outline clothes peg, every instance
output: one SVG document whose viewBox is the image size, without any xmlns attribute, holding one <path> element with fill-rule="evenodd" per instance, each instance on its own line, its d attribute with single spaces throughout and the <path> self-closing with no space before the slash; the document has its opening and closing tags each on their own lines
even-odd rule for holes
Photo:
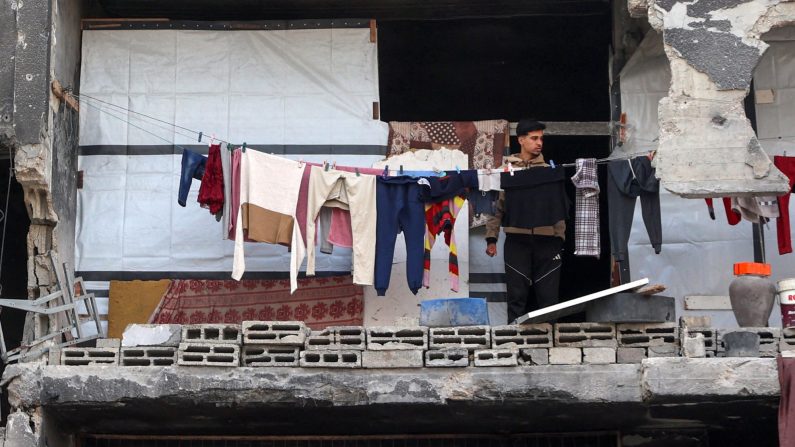
<svg viewBox="0 0 795 447">
<path fill-rule="evenodd" d="M 552 169 L 555 169 L 556 167 L 554 160 L 549 159 L 551 160 L 549 162 Z"/>
<path fill-rule="evenodd" d="M 460 169 L 458 165 L 455 166 L 456 172 L 460 174 Z"/>
<path fill-rule="evenodd" d="M 332 164 L 331 169 L 336 169 L 336 161 L 333 161 Z"/>
<path fill-rule="evenodd" d="M 384 178 L 386 178 L 388 176 L 389 172 L 389 167 L 390 166 L 386 165 L 383 171 L 382 176 Z"/>
<path fill-rule="evenodd" d="M 245 152 L 246 148 L 246 144 L 247 143 L 243 142 L 242 147 L 242 152 Z"/>
<path fill-rule="evenodd" d="M 232 144 L 231 143 L 227 143 L 227 150 L 232 151 L 234 150 L 232 149 L 234 149 Z"/>
<path fill-rule="evenodd" d="M 325 162 L 324 171 L 328 172 L 330 167 L 330 164 L 326 163 Z"/>
<path fill-rule="evenodd" d="M 360 175 L 360 173 L 358 167 L 355 168 L 355 173 L 358 178 Z"/>
<path fill-rule="evenodd" d="M 402 175 L 403 175 L 403 165 L 400 165 L 399 170 L 399 174 Z"/>
<path fill-rule="evenodd" d="M 511 163 L 509 161 L 508 166 L 508 168 L 510 176 L 514 176 L 514 169 Z"/>
<path fill-rule="evenodd" d="M 204 133 L 200 131 L 198 134 L 198 142 L 201 143 L 203 134 Z"/>
</svg>

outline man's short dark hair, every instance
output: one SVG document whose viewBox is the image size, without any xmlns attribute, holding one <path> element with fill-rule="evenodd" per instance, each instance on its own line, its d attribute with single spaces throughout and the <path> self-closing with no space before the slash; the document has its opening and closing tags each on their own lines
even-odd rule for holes
<svg viewBox="0 0 795 447">
<path fill-rule="evenodd" d="M 530 132 L 546 129 L 546 125 L 543 123 L 534 119 L 522 119 L 517 123 L 516 133 L 517 137 L 526 135 Z"/>
</svg>

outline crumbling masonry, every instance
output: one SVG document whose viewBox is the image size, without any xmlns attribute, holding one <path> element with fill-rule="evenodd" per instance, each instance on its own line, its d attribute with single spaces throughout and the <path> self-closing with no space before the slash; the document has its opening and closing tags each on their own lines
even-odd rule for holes
<svg viewBox="0 0 795 447">
<path fill-rule="evenodd" d="M 775 168 L 761 146 L 746 116 L 743 101 L 749 90 L 753 71 L 768 46 L 763 40 L 763 35 L 770 30 L 795 23 L 795 4 L 783 1 L 701 0 L 679 2 L 672 0 L 628 0 L 628 8 L 634 17 L 646 17 L 653 28 L 663 34 L 665 51 L 670 63 L 672 78 L 668 96 L 659 102 L 660 131 L 657 164 L 657 173 L 666 189 L 685 197 L 714 197 L 734 195 L 780 195 L 788 191 L 787 178 Z"/>
</svg>

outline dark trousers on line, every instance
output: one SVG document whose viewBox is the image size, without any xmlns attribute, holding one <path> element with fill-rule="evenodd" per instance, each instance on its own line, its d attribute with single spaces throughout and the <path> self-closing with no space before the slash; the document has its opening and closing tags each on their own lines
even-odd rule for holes
<svg viewBox="0 0 795 447">
<path fill-rule="evenodd" d="M 504 246 L 504 255 L 506 279 L 508 306 L 508 323 L 528 312 L 553 305 L 558 303 L 560 275 L 562 265 L 561 256 L 563 240 L 558 237 L 507 233 Z M 535 298 L 531 300 L 531 289 Z"/>
</svg>

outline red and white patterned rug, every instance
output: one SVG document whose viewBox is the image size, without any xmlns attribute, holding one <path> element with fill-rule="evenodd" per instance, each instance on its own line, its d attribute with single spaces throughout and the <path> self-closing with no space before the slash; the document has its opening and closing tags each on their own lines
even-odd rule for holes
<svg viewBox="0 0 795 447">
<path fill-rule="evenodd" d="M 303 321 L 315 331 L 329 326 L 348 325 L 363 325 L 363 287 L 353 284 L 351 275 L 300 279 L 296 294 L 290 295 L 289 280 L 179 280 L 173 280 L 150 319 L 150 323 L 166 324 L 239 323 L 250 320 L 271 321 L 283 321 L 294 320 Z"/>
</svg>

